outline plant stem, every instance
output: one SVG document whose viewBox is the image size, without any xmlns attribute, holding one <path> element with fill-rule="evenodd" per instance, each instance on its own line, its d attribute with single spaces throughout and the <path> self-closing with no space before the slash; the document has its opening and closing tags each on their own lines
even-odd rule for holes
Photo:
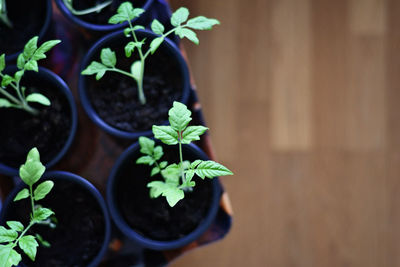
<svg viewBox="0 0 400 267">
<path fill-rule="evenodd" d="M 181 175 L 182 183 L 184 184 L 186 181 L 185 174 L 184 176 L 183 162 L 182 147 L 181 136 L 182 138 L 182 133 L 183 132 L 179 131 L 179 138 L 178 136 L 179 149 L 180 163 Z"/>
<path fill-rule="evenodd" d="M 30 223 L 20 235 L 14 242 L 12 246 L 13 247 L 15 247 L 18 243 L 18 242 L 26 233 L 32 226 L 36 224 L 36 221 L 35 220 L 31 220 Z"/>
<path fill-rule="evenodd" d="M 87 9 L 81 10 L 77 10 L 73 8 L 72 4 L 72 0 L 63 0 L 64 5 L 71 11 L 71 13 L 77 16 L 84 15 L 96 12 L 100 12 L 103 9 L 113 3 L 111 2 L 113 1 L 109 1 L 101 3 L 93 7 Z"/>
<path fill-rule="evenodd" d="M 32 189 L 32 185 L 29 186 L 30 195 L 31 203 L 32 211 L 32 215 L 33 219 L 35 217 L 34 204 L 33 194 Z"/>
</svg>

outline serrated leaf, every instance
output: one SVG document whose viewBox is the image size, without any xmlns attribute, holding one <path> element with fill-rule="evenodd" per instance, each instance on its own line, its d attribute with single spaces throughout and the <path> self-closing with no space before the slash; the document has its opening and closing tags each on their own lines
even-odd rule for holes
<svg viewBox="0 0 400 267">
<path fill-rule="evenodd" d="M 34 53 L 32 57 L 33 60 L 38 60 L 46 58 L 46 57 L 45 53 L 49 51 L 51 49 L 56 45 L 62 41 L 60 40 L 51 40 L 44 42 Z"/>
<path fill-rule="evenodd" d="M 161 173 L 166 182 L 173 184 L 177 186 L 179 183 L 179 182 L 181 171 L 180 167 L 176 164 L 175 163 L 170 165 L 161 171 Z"/>
<path fill-rule="evenodd" d="M 6 66 L 5 61 L 5 54 L 2 54 L 0 57 L 0 72 L 4 70 Z"/>
<path fill-rule="evenodd" d="M 147 187 L 150 188 L 150 197 L 152 198 L 156 198 L 160 196 L 165 190 L 167 185 L 164 182 L 160 181 L 154 181 L 147 184 Z"/>
<path fill-rule="evenodd" d="M 131 69 L 131 73 L 133 77 L 136 81 L 138 81 L 142 78 L 141 75 L 141 68 L 142 64 L 140 60 L 139 60 L 137 61 L 136 61 L 132 64 Z"/>
<path fill-rule="evenodd" d="M 203 161 L 196 167 L 195 172 L 200 178 L 204 179 L 205 177 L 209 178 L 213 178 L 219 176 L 223 176 L 230 175 L 234 174 L 231 171 L 221 164 L 218 163 L 210 160 L 206 161 Z"/>
<path fill-rule="evenodd" d="M 54 185 L 54 182 L 50 181 L 45 181 L 38 185 L 34 191 L 34 200 L 38 201 L 39 200 L 43 199 L 52 189 Z"/>
<path fill-rule="evenodd" d="M 131 3 L 129 2 L 123 2 L 119 7 L 117 11 L 117 14 L 113 15 L 109 20 L 109 23 L 112 24 L 124 23 L 124 22 L 129 20 L 129 21 L 135 18 L 140 16 L 144 11 L 144 9 L 138 8 L 134 9 Z"/>
<path fill-rule="evenodd" d="M 220 22 L 219 21 L 215 19 L 211 19 L 203 16 L 199 16 L 188 20 L 186 24 L 186 26 L 187 26 L 193 29 L 200 30 L 211 30 L 213 26 L 220 24 Z"/>
<path fill-rule="evenodd" d="M 17 221 L 7 221 L 6 224 L 13 230 L 18 232 L 22 232 L 24 229 L 24 228 L 23 224 Z"/>
<path fill-rule="evenodd" d="M 155 138 L 159 139 L 160 140 L 164 143 L 168 145 L 173 145 L 178 143 L 178 135 L 177 131 L 176 131 L 169 126 L 159 126 L 153 125 L 152 130 Z"/>
<path fill-rule="evenodd" d="M 196 160 L 190 164 L 190 168 L 192 169 L 196 168 L 196 166 L 200 164 L 202 161 L 203 160 Z"/>
<path fill-rule="evenodd" d="M 23 69 L 26 62 L 23 54 L 19 54 L 18 58 L 17 59 L 17 66 L 19 69 Z"/>
<path fill-rule="evenodd" d="M 181 39 L 186 37 L 188 39 L 194 43 L 197 44 L 199 44 L 199 40 L 196 33 L 193 31 L 189 29 L 185 28 L 177 28 L 175 32 Z"/>
<path fill-rule="evenodd" d="M 29 102 L 34 102 L 39 103 L 46 106 L 50 106 L 51 103 L 49 99 L 43 95 L 39 93 L 32 93 L 26 97 L 26 101 Z"/>
<path fill-rule="evenodd" d="M 34 236 L 30 235 L 26 235 L 21 238 L 18 243 L 19 246 L 29 258 L 33 261 L 34 261 L 36 256 L 38 244 Z"/>
<path fill-rule="evenodd" d="M 29 191 L 26 187 L 25 189 L 22 189 L 16 196 L 13 201 L 15 202 L 16 201 L 30 197 L 29 196 Z"/>
<path fill-rule="evenodd" d="M 175 27 L 180 25 L 188 19 L 189 13 L 188 9 L 184 7 L 180 7 L 182 8 L 177 9 L 172 15 L 170 20 L 172 25 L 175 26 Z"/>
<path fill-rule="evenodd" d="M 16 266 L 20 263 L 21 259 L 21 255 L 16 251 L 13 249 L 11 245 L 0 245 L 0 266 L 3 267 L 7 267 Z"/>
<path fill-rule="evenodd" d="M 189 183 L 192 179 L 194 177 L 195 171 L 191 169 L 189 171 L 188 169 L 185 173 L 186 182 Z"/>
<path fill-rule="evenodd" d="M 150 156 L 143 156 L 141 157 L 136 160 L 136 164 L 143 164 L 150 165 L 150 166 L 154 164 L 154 159 Z"/>
<path fill-rule="evenodd" d="M 1 86 L 4 87 L 8 86 L 8 85 L 14 81 L 14 78 L 7 74 L 5 74 L 2 79 Z"/>
<path fill-rule="evenodd" d="M 96 74 L 96 80 L 98 80 L 102 78 L 105 73 L 108 69 L 106 66 L 98 62 L 94 61 L 92 61 L 90 65 L 84 70 L 80 73 L 83 75 L 91 75 Z"/>
<path fill-rule="evenodd" d="M 25 70 L 23 69 L 18 71 L 14 74 L 14 78 L 15 82 L 19 82 L 24 74 Z M 21 89 L 24 90 L 23 88 L 26 88 L 23 86 L 21 86 Z"/>
<path fill-rule="evenodd" d="M 33 55 L 37 48 L 37 46 L 38 36 L 35 36 L 28 41 L 24 47 L 23 54 L 25 60 L 29 60 Z"/>
<path fill-rule="evenodd" d="M 147 155 L 152 155 L 153 153 L 155 143 L 154 140 L 151 139 L 147 137 L 141 136 L 140 138 L 139 136 L 140 152 Z"/>
<path fill-rule="evenodd" d="M 163 37 L 158 37 L 154 39 L 153 39 L 151 43 L 150 44 L 150 48 L 151 54 L 154 54 L 155 52 L 162 43 L 164 39 Z"/>
<path fill-rule="evenodd" d="M 124 48 L 125 53 L 126 57 L 130 57 L 134 51 L 135 47 L 136 47 L 135 42 L 131 42 L 133 41 L 129 42 L 128 43 Z"/>
<path fill-rule="evenodd" d="M 191 120 L 192 120 L 191 116 L 191 112 L 184 104 L 175 101 L 172 108 L 170 109 L 168 113 L 169 117 L 169 121 L 171 126 L 174 130 L 179 132 L 183 131 Z"/>
<path fill-rule="evenodd" d="M 0 98 L 0 108 L 6 108 L 13 107 L 13 104 L 6 99 L 4 98 Z"/>
<path fill-rule="evenodd" d="M 189 126 L 183 131 L 182 136 L 182 140 L 180 141 L 184 144 L 188 144 L 192 142 L 193 141 L 200 140 L 200 136 L 209 128 L 202 126 Z"/>
<path fill-rule="evenodd" d="M 184 198 L 184 191 L 181 189 L 176 187 L 168 186 L 166 190 L 163 191 L 162 195 L 166 197 L 167 201 L 170 206 L 170 207 L 174 207 L 178 201 L 179 203 L 179 201 Z"/>
<path fill-rule="evenodd" d="M 37 61 L 33 60 L 29 60 L 24 66 L 25 71 L 26 70 L 30 70 L 33 71 L 38 72 L 38 65 Z"/>
<path fill-rule="evenodd" d="M 161 146 L 157 146 L 154 150 L 154 159 L 158 161 L 159 160 L 160 160 L 164 153 L 163 154 L 163 150 Z"/>
<path fill-rule="evenodd" d="M 158 167 L 154 167 L 151 171 L 151 176 L 153 176 L 159 173 L 160 173 L 160 168 Z"/>
<path fill-rule="evenodd" d="M 12 242 L 13 241 L 18 237 L 18 233 L 15 230 L 11 229 L 7 229 L 3 226 L 0 226 L 0 243 L 8 242 Z"/>
<path fill-rule="evenodd" d="M 45 166 L 40 162 L 40 158 L 38 150 L 34 147 L 28 154 L 27 159 L 25 164 L 21 165 L 19 172 L 21 178 L 27 185 L 31 186 L 39 180 L 43 174 L 45 170 Z"/>
<path fill-rule="evenodd" d="M 47 208 L 44 208 L 40 207 L 35 210 L 34 218 L 33 219 L 37 221 L 41 221 L 45 220 L 49 217 L 55 213 L 51 210 Z"/>
<path fill-rule="evenodd" d="M 165 29 L 163 25 L 156 19 L 154 19 L 151 25 L 151 27 L 152 31 L 156 34 L 162 35 Z"/>
<path fill-rule="evenodd" d="M 115 52 L 113 51 L 109 48 L 103 48 L 101 51 L 101 56 L 100 54 L 101 62 L 102 64 L 106 66 L 111 68 L 115 67 L 117 59 L 116 58 Z"/>
<path fill-rule="evenodd" d="M 168 162 L 167 161 L 163 161 L 159 164 L 161 169 L 164 169 L 168 164 Z"/>
</svg>

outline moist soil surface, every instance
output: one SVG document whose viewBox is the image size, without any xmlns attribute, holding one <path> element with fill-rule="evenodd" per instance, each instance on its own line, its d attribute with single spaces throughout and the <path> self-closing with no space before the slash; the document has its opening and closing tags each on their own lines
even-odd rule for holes
<svg viewBox="0 0 400 267">
<path fill-rule="evenodd" d="M 1 127 L 0 134 L 0 162 L 11 167 L 17 168 L 25 162 L 27 154 L 31 148 L 37 147 L 40 153 L 42 162 L 46 163 L 53 159 L 60 151 L 67 141 L 70 131 L 72 118 L 69 104 L 65 96 L 54 84 L 41 80 L 35 75 L 29 75 L 29 77 L 23 77 L 21 81 L 21 85 L 26 85 L 26 95 L 35 92 L 40 92 L 52 101 L 49 107 L 38 104 L 30 105 L 40 111 L 38 115 L 33 115 L 23 110 L 12 108 L 0 108 L 0 123 Z"/>
<path fill-rule="evenodd" d="M 57 221 L 57 227 L 53 229 L 47 226 L 41 225 L 35 225 L 27 233 L 32 235 L 39 234 L 47 241 L 51 244 L 50 249 L 39 245 L 35 262 L 32 262 L 27 256 L 23 256 L 23 262 L 26 266 L 49 267 L 86 267 L 94 258 L 100 250 L 104 239 L 104 232 L 105 226 L 103 214 L 101 209 L 95 198 L 79 185 L 69 181 L 61 180 L 57 180 L 52 190 L 44 199 L 37 202 L 39 204 L 54 211 Z M 29 199 L 13 202 L 8 214 L 6 220 L 17 220 L 22 222 L 26 227 L 31 210 Z"/>
<path fill-rule="evenodd" d="M 22 50 L 26 42 L 34 36 L 39 35 L 45 21 L 47 9 L 47 5 L 45 0 L 10 0 L 6 1 L 8 13 L 8 17 L 13 23 L 12 29 L 0 22 L 0 54 L 4 53 L 8 55 Z"/>
<path fill-rule="evenodd" d="M 134 230 L 148 238 L 161 241 L 169 241 L 181 238 L 193 231 L 200 224 L 207 214 L 211 204 L 212 198 L 212 183 L 210 179 L 203 180 L 196 176 L 192 180 L 196 182 L 193 192 L 185 193 L 185 198 L 171 208 L 163 196 L 152 200 L 149 196 L 149 190 L 146 186 L 148 182 L 155 180 L 162 180 L 162 177 L 158 175 L 150 178 L 150 174 L 151 168 L 146 165 L 137 165 L 135 162 L 137 157 L 133 156 L 131 160 L 126 161 L 118 173 L 116 185 L 116 194 L 118 206 L 123 217 L 130 226 Z M 178 150 L 174 148 L 168 148 L 164 147 L 164 154 L 162 160 L 166 160 L 172 164 L 178 155 Z M 184 153 L 184 160 L 195 160 L 192 155 L 192 158 Z"/>
<path fill-rule="evenodd" d="M 171 60 L 171 56 L 160 48 L 153 55 L 149 56 L 146 60 L 144 80 L 144 93 L 146 97 L 146 104 L 142 105 L 139 101 L 136 81 L 132 78 L 122 74 L 114 72 L 107 72 L 100 80 L 96 81 L 94 75 L 87 76 L 87 92 L 90 100 L 94 108 L 98 114 L 107 124 L 124 131 L 130 132 L 151 130 L 152 125 L 158 125 L 164 123 L 168 118 L 168 111 L 171 107 L 174 101 L 179 100 L 182 95 L 182 80 L 178 65 L 177 60 Z M 138 59 L 137 50 L 131 58 L 126 58 L 123 47 L 129 40 L 124 37 L 120 37 L 125 39 L 120 40 L 118 45 L 110 45 L 111 49 L 116 52 L 117 58 L 117 62 L 116 67 L 129 72 L 131 64 Z M 100 55 L 95 55 L 94 60 L 99 61 Z M 147 51 L 146 47 L 143 51 Z"/>
<path fill-rule="evenodd" d="M 117 13 L 118 6 L 127 0 L 113 0 L 111 5 L 107 6 L 98 13 L 96 12 L 85 15 L 77 16 L 80 19 L 86 22 L 98 25 L 111 25 L 107 22 L 113 15 Z M 90 0 L 80 0 L 73 2 L 73 6 L 75 10 L 84 10 L 93 7 L 97 3 L 102 3 L 107 1 L 105 0 L 96 1 Z M 130 0 L 134 8 L 142 8 L 146 1 L 147 0 Z"/>
</svg>

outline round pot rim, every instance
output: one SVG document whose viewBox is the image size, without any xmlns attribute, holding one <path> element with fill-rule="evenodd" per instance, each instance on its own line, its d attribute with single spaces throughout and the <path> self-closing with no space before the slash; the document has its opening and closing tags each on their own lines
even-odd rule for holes
<svg viewBox="0 0 400 267">
<path fill-rule="evenodd" d="M 151 129 L 143 131 L 128 132 L 114 127 L 110 125 L 101 118 L 92 105 L 86 90 L 86 82 L 87 78 L 80 74 L 78 85 L 78 92 L 81 103 L 86 113 L 92 121 L 104 131 L 116 137 L 127 139 L 136 139 L 141 136 L 151 136 L 152 132 Z M 164 47 L 172 52 L 178 63 L 182 74 L 183 86 L 181 99 L 176 100 L 187 104 L 190 94 L 190 79 L 189 72 L 186 61 L 184 59 L 180 51 L 174 43 L 166 37 L 164 41 L 159 48 Z M 118 38 L 124 36 L 123 30 L 111 33 L 98 40 L 90 49 L 83 60 L 80 69 L 80 73 L 83 71 L 95 54 L 102 48 L 104 48 L 104 44 Z M 157 35 L 147 30 L 138 30 L 138 32 L 151 35 L 152 37 L 156 37 Z M 167 120 L 165 122 L 161 124 L 167 124 Z M 97 81 L 101 83 L 101 80 Z"/>
<path fill-rule="evenodd" d="M 64 4 L 62 0 L 55 0 L 55 2 L 62 14 L 74 23 L 79 26 L 93 31 L 104 32 L 111 31 L 115 31 L 128 26 L 128 22 L 126 22 L 119 24 L 95 24 L 87 22 L 83 20 L 71 13 L 71 12 Z M 147 11 L 152 4 L 154 0 L 146 0 L 146 3 L 140 8 L 142 8 Z M 134 22 L 141 18 L 139 17 L 134 19 L 131 21 Z"/>
<path fill-rule="evenodd" d="M 209 211 L 202 221 L 192 232 L 185 236 L 176 240 L 166 241 L 155 240 L 144 236 L 138 233 L 129 226 L 119 211 L 118 206 L 115 200 L 115 187 L 116 175 L 120 166 L 125 163 L 126 160 L 129 160 L 131 155 L 140 149 L 140 145 L 137 141 L 124 151 L 117 160 L 112 169 L 107 184 L 107 189 L 106 198 L 112 220 L 122 233 L 129 238 L 134 241 L 139 245 L 143 247 L 155 250 L 168 250 L 182 247 L 196 240 L 210 227 L 216 216 L 219 208 L 220 198 L 222 191 L 218 176 L 211 180 L 213 191 L 212 199 Z M 183 148 L 197 155 L 199 159 L 208 160 L 209 158 L 199 147 L 193 144 L 184 145 Z"/>
<path fill-rule="evenodd" d="M 48 30 L 49 28 L 50 22 L 52 18 L 53 11 L 52 6 L 52 1 L 50 0 L 46 0 L 46 11 L 47 9 L 45 20 L 43 25 L 40 30 L 38 35 L 39 39 L 38 42 L 41 42 L 44 36 Z M 11 62 L 17 59 L 18 55 L 23 52 L 23 47 L 22 50 L 16 52 L 6 56 L 5 58 L 7 62 Z"/>
<path fill-rule="evenodd" d="M 56 155 L 53 159 L 48 162 L 44 164 L 48 169 L 52 167 L 63 158 L 71 146 L 73 142 L 77 129 L 78 119 L 77 112 L 77 108 L 72 94 L 68 86 L 63 79 L 51 71 L 43 67 L 39 67 L 39 72 L 37 73 L 31 72 L 31 74 L 36 75 L 40 75 L 51 81 L 52 83 L 56 84 L 59 89 L 67 99 L 71 112 L 71 126 L 68 138 L 60 151 Z M 6 165 L 0 162 L 0 173 L 5 175 L 12 176 L 18 175 L 18 169 Z M 16 68 L 15 66 L 10 66 L 6 69 L 11 69 Z"/>
<path fill-rule="evenodd" d="M 91 183 L 85 179 L 78 175 L 69 172 L 61 171 L 49 171 L 45 172 L 41 180 L 51 179 L 52 180 L 62 180 L 71 181 L 81 186 L 89 192 L 95 199 L 99 205 L 103 214 L 104 218 L 105 225 L 104 232 L 104 240 L 102 246 L 97 254 L 90 263 L 87 267 L 94 267 L 98 265 L 102 259 L 107 250 L 111 235 L 111 223 L 109 214 L 106 203 L 104 199 L 96 187 Z M 16 185 L 12 191 L 7 197 L 3 204 L 3 208 L 0 212 L 0 222 L 3 222 L 5 214 L 8 208 L 7 208 L 13 200 L 16 195 L 22 188 L 27 187 L 22 181 Z"/>
</svg>

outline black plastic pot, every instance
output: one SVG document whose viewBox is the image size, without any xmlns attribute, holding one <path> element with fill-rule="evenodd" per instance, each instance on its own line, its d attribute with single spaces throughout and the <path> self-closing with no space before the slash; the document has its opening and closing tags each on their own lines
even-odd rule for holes
<svg viewBox="0 0 400 267">
<path fill-rule="evenodd" d="M 79 94 L 80 100 L 84 108 L 90 119 L 102 129 L 113 136 L 129 139 L 136 139 L 141 136 L 152 136 L 151 127 L 152 124 L 167 124 L 168 110 L 172 105 L 173 101 L 178 101 L 187 105 L 190 93 L 190 80 L 188 68 L 186 62 L 178 49 L 174 43 L 167 38 L 153 55 L 149 56 L 146 62 L 146 67 L 148 67 L 147 62 L 160 54 L 168 56 L 167 66 L 175 66 L 172 72 L 180 78 L 176 87 L 180 92 L 180 97 L 174 100 L 171 95 L 168 103 L 164 103 L 165 109 L 163 121 L 152 122 L 148 128 L 144 130 L 130 131 L 124 130 L 111 125 L 102 118 L 94 106 L 88 92 L 88 86 L 89 82 L 95 82 L 96 86 L 108 78 L 109 73 L 106 73 L 102 79 L 95 81 L 94 76 L 87 76 L 81 75 L 79 79 Z M 120 56 L 117 61 L 117 67 L 119 62 L 123 60 L 127 60 L 123 51 L 125 44 L 130 40 L 123 34 L 123 30 L 106 36 L 94 44 L 85 57 L 82 63 L 81 70 L 82 72 L 93 60 L 100 61 L 100 52 L 102 48 L 106 48 L 114 45 L 118 46 L 120 51 L 116 51 L 117 57 Z M 158 36 L 153 33 L 148 31 L 137 31 L 138 39 L 147 38 L 147 44 L 154 38 Z M 135 84 L 136 82 L 130 78 L 129 83 Z M 146 75 L 149 71 L 150 67 L 145 70 L 145 80 Z M 114 102 L 110 101 L 109 106 L 117 104 Z M 123 78 L 123 74 L 118 74 Z M 129 59 L 131 64 L 133 60 Z M 114 83 L 110 86 L 116 86 Z M 110 94 L 114 93 L 111 90 Z M 134 101 L 138 100 L 135 97 Z M 146 94 L 146 88 L 144 93 Z M 107 99 L 108 102 L 108 94 Z"/>
<path fill-rule="evenodd" d="M 51 156 L 48 161 L 43 161 L 46 167 L 50 168 L 56 164 L 66 153 L 72 144 L 77 128 L 77 109 L 72 95 L 66 83 L 58 76 L 52 72 L 44 68 L 39 68 L 39 72 L 27 71 L 21 81 L 22 84 L 25 80 L 34 79 L 36 84 L 40 86 L 50 85 L 48 87 L 60 91 L 55 93 L 60 94 L 65 99 L 62 99 L 69 111 L 65 111 L 69 116 L 68 120 L 70 120 L 69 132 L 64 135 L 65 143 L 59 145 L 60 148 L 57 153 Z M 14 166 L 4 162 L 0 162 L 0 174 L 11 176 L 15 176 L 18 175 L 18 167 L 24 162 L 26 154 L 32 147 L 36 146 L 34 141 L 28 138 L 34 134 L 30 132 L 25 134 L 28 136 L 20 142 L 29 142 L 31 147 L 27 147 L 26 153 L 21 153 L 21 157 L 20 162 L 15 162 Z M 2 109 L 2 119 L 7 120 L 10 112 L 26 113 L 23 110 L 11 109 Z M 8 120 L 8 124 L 20 130 L 21 122 Z M 13 73 L 18 69 L 14 66 L 10 66 L 5 71 L 5 73 Z M 14 152 L 14 147 L 18 147 L 22 145 L 21 143 L 10 144 Z M 48 147 L 56 146 L 54 142 L 49 141 Z M 10 142 L 11 138 L 10 137 L 3 139 L 3 142 Z M 41 92 L 45 95 L 51 92 Z M 43 155 L 43 151 L 40 151 L 42 155 L 42 161 L 44 157 Z M 7 157 L 13 152 L 10 150 Z M 39 109 L 43 107 L 39 105 Z M 40 131 L 44 131 L 43 127 Z M 31 119 L 27 118 L 28 122 Z M 4 115 L 5 111 L 7 115 Z"/>
<path fill-rule="evenodd" d="M 157 238 L 147 236 L 131 226 L 127 219 L 127 215 L 123 211 L 121 198 L 127 201 L 123 195 L 132 196 L 131 203 L 135 201 L 137 195 L 140 194 L 149 199 L 149 192 L 145 185 L 139 188 L 131 188 L 123 184 L 130 179 L 141 179 L 146 183 L 150 181 L 150 168 L 145 166 L 147 175 L 142 176 L 133 174 L 131 175 L 126 175 L 126 169 L 135 164 L 136 159 L 141 156 L 139 143 L 135 143 L 122 153 L 116 162 L 111 172 L 107 186 L 107 201 L 112 218 L 119 230 L 140 247 L 156 250 L 168 250 L 182 247 L 199 238 L 210 226 L 214 220 L 218 210 L 222 190 L 218 178 L 202 180 L 198 177 L 194 179 L 197 187 L 200 182 L 208 183 L 210 190 L 210 199 L 203 199 L 204 202 L 209 201 L 209 205 L 203 217 L 197 222 L 197 226 L 187 234 L 178 238 L 171 240 L 161 240 Z M 197 159 L 207 160 L 208 158 L 202 150 L 193 144 L 183 146 L 183 151 L 184 159 L 188 159 L 192 160 Z M 193 193 L 185 193 L 185 198 L 172 208 L 168 206 L 167 209 L 177 209 L 179 205 L 188 200 Z M 176 153 L 177 149 L 170 146 L 163 146 L 165 153 L 171 152 Z M 150 216 L 157 212 L 150 207 L 142 207 L 145 211 L 148 208 Z M 164 196 L 150 201 L 161 201 L 160 204 L 166 204 Z M 185 219 L 185 214 L 179 214 L 176 219 L 180 221 Z M 187 210 L 188 214 L 197 212 L 196 208 L 192 208 L 195 210 Z M 154 218 L 139 218 L 148 221 L 157 220 Z M 165 223 L 167 232 L 171 224 Z M 154 229 L 155 233 L 159 229 Z M 144 165 L 135 165 L 139 167 Z M 159 145 L 161 143 L 155 142 Z"/>
<path fill-rule="evenodd" d="M 84 20 L 84 16 L 76 16 L 64 5 L 63 0 L 54 0 L 57 6 L 63 14 L 66 17 L 75 24 L 81 27 L 90 31 L 97 32 L 110 32 L 119 30 L 124 28 L 128 26 L 128 23 L 116 24 L 95 24 Z M 151 6 L 154 0 L 146 0 L 141 8 L 147 11 Z M 139 18 L 132 20 L 132 23 L 143 22 L 146 16 L 146 12 L 139 17 Z M 124 1 L 119 1 L 118 5 Z M 137 7 L 139 6 L 134 6 Z"/>
<path fill-rule="evenodd" d="M 95 218 L 79 218 L 80 221 L 86 224 L 102 224 L 102 241 L 98 251 L 94 252 L 94 257 L 87 260 L 89 262 L 84 266 L 93 267 L 99 264 L 107 250 L 110 239 L 111 231 L 110 221 L 108 211 L 104 200 L 100 193 L 93 185 L 83 178 L 72 173 L 57 171 L 52 172 L 46 172 L 41 180 L 50 180 L 54 181 L 54 188 L 45 199 L 51 198 L 52 201 L 57 200 L 57 195 L 53 191 L 59 186 L 65 186 L 82 191 L 80 198 L 85 197 L 85 200 L 71 197 L 70 199 L 65 199 L 68 204 L 69 205 L 73 202 L 81 205 L 87 202 L 95 203 L 97 212 L 101 214 L 103 221 L 96 221 Z M 30 209 L 30 204 L 29 200 L 23 200 L 16 202 L 12 202 L 17 193 L 24 188 L 26 188 L 25 184 L 21 182 L 14 189 L 5 200 L 3 208 L 0 214 L 0 225 L 4 225 L 10 218 L 15 219 L 14 217 L 17 212 L 15 207 L 16 203 L 26 206 Z M 53 246 L 50 248 L 39 247 L 36 262 L 39 258 L 42 250 L 50 249 L 55 249 L 54 247 L 62 241 L 58 240 L 57 242 L 53 241 Z M 56 236 L 63 236 L 67 239 L 75 233 L 72 232 L 60 230 L 59 231 Z M 79 259 L 83 255 L 74 255 L 72 249 L 61 253 L 66 255 L 71 258 L 75 257 Z M 58 220 L 59 228 L 62 224 L 61 218 L 63 214 L 57 214 L 57 210 L 55 215 Z M 66 206 L 64 210 L 71 210 L 71 212 L 78 212 L 74 206 Z M 31 261 L 26 257 L 24 262 L 20 266 L 30 266 Z M 58 266 L 78 266 L 70 262 L 67 264 L 58 263 Z M 85 246 L 84 242 L 89 241 L 78 239 L 77 243 L 81 242 L 79 246 Z M 54 210 L 51 204 L 45 203 L 44 206 Z M 71 194 L 72 197 L 75 192 L 65 192 L 65 194 Z M 50 230 L 50 228 L 46 231 L 58 231 L 56 226 L 55 230 Z M 28 216 L 25 220 L 29 219 L 29 214 L 25 214 Z M 87 225 L 80 226 L 84 229 Z M 43 203 L 44 199 L 37 203 Z M 67 243 L 68 239 L 63 242 Z M 27 203 L 19 203 L 24 201 Z M 51 239 L 47 241 L 51 243 Z M 68 249 L 62 247 L 60 249 Z M 60 200 L 63 202 L 64 198 Z M 24 219 L 20 219 L 22 222 Z"/>
<path fill-rule="evenodd" d="M 40 43 L 46 34 L 47 34 L 52 16 L 52 5 L 51 0 L 37 0 L 33 1 L 29 0 L 7 0 L 7 7 L 9 19 L 14 22 L 14 29 L 10 30 L 19 34 L 15 36 L 21 39 L 18 44 L 11 43 L 12 51 L 5 51 L 3 47 L 11 38 L 8 29 L 6 30 L 5 26 L 1 26 L 3 30 L 0 30 L 0 37 L 2 45 L 0 45 L 0 54 L 5 53 L 7 62 L 11 62 L 15 61 L 22 50 L 26 42 L 35 36 L 39 36 L 39 41 Z M 37 17 L 34 16 L 32 8 L 28 5 L 39 6 L 38 11 L 42 13 L 37 15 Z M 18 16 L 23 20 L 19 23 L 15 22 Z M 25 32 L 31 29 L 29 34 Z"/>
</svg>

